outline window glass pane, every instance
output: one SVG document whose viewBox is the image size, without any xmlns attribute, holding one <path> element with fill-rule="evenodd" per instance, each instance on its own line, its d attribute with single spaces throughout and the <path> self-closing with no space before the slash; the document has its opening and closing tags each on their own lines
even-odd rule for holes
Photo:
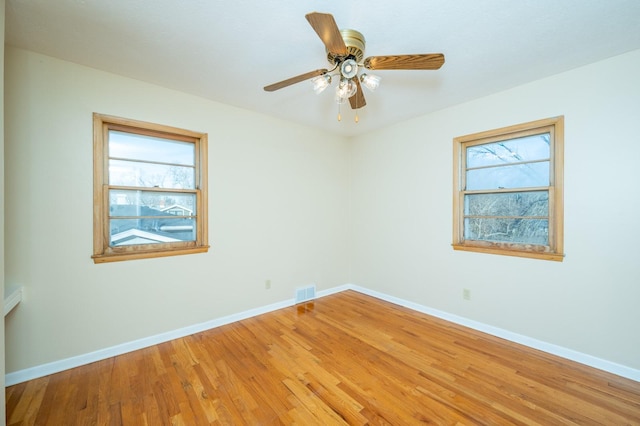
<svg viewBox="0 0 640 426">
<path fill-rule="evenodd" d="M 115 246 L 139 244 L 154 244 L 184 241 L 195 241 L 195 221 L 193 217 L 195 210 L 195 194 L 162 193 L 146 191 L 136 191 L 110 190 L 110 236 L 111 246 Z"/>
<path fill-rule="evenodd" d="M 464 238 L 468 240 L 476 240 L 485 241 L 545 245 L 549 245 L 548 234 L 548 220 L 538 219 L 506 219 L 484 218 L 466 218 L 464 221 Z"/>
<path fill-rule="evenodd" d="M 550 133 L 543 133 L 545 134 L 535 135 L 507 140 L 494 143 L 472 146 L 467 149 L 467 168 L 480 167 L 530 161 L 544 160 L 550 158 Z"/>
<path fill-rule="evenodd" d="M 533 216 L 548 217 L 549 205 L 548 191 L 536 191 L 534 192 L 502 193 L 480 194 L 467 194 L 464 198 L 464 211 L 465 215 L 474 216 L 514 216 L 518 217 L 527 216 Z"/>
<path fill-rule="evenodd" d="M 111 130 L 109 133 L 109 157 L 111 157 L 134 160 L 140 160 L 192 166 L 195 164 L 195 144 L 190 142 L 184 142 Z"/>
<path fill-rule="evenodd" d="M 550 164 L 548 160 L 543 162 L 532 163 L 468 170 L 466 176 L 466 190 L 477 190 L 507 188 L 519 188 L 549 186 L 549 170 Z"/>
<path fill-rule="evenodd" d="M 177 189 L 195 189 L 195 168 L 182 166 L 158 164 L 140 162 L 117 160 L 110 159 L 109 162 L 109 184 L 121 186 L 155 187 Z"/>
<path fill-rule="evenodd" d="M 110 216 L 114 217 L 133 216 L 194 216 L 196 209 L 196 194 L 190 194 L 145 191 L 109 190 Z"/>
<path fill-rule="evenodd" d="M 191 218 L 164 218 L 118 219 L 110 219 L 110 246 L 114 247 L 118 246 L 144 244 L 156 244 L 187 241 L 195 241 L 195 230 L 196 226 L 195 219 Z"/>
</svg>

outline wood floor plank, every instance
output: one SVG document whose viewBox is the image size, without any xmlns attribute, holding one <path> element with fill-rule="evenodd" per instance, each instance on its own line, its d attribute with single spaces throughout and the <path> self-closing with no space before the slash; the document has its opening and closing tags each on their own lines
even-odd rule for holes
<svg viewBox="0 0 640 426">
<path fill-rule="evenodd" d="M 11 416 L 7 416 L 7 424 L 10 425 L 20 421 L 33 424 L 40 408 L 49 380 L 48 376 L 43 378 L 37 379 L 21 384 L 21 386 L 14 386 L 18 391 L 14 394 L 8 393 L 7 398 L 7 407 L 13 407 L 13 412 Z M 12 402 L 15 398 L 16 403 Z"/>
<path fill-rule="evenodd" d="M 308 425 L 405 425 L 429 423 L 451 425 L 640 425 L 640 387 L 639 383 L 519 345 L 352 291 L 346 291 L 293 307 L 283 309 L 10 387 L 6 391 L 7 425 L 23 425 L 279 425 L 299 424 Z"/>
</svg>

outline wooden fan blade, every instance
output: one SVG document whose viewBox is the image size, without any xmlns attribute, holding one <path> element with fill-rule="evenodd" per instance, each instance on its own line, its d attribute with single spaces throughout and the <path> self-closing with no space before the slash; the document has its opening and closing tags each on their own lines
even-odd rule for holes
<svg viewBox="0 0 640 426">
<path fill-rule="evenodd" d="M 357 90 L 356 94 L 349 98 L 350 104 L 352 109 L 358 109 L 363 107 L 367 104 L 366 103 L 361 85 L 358 78 L 354 78 L 353 81 L 354 80 L 357 86 Z"/>
<path fill-rule="evenodd" d="M 316 32 L 324 44 L 328 52 L 332 53 L 337 56 L 346 56 L 348 53 L 347 48 L 337 25 L 332 15 L 317 12 L 314 12 L 304 15 L 312 27 Z"/>
<path fill-rule="evenodd" d="M 444 54 L 425 54 L 403 55 L 375 56 L 369 57 L 365 59 L 364 64 L 365 68 L 372 70 L 438 70 L 445 62 Z"/>
<path fill-rule="evenodd" d="M 314 71 L 313 71 L 290 78 L 270 85 L 264 87 L 264 90 L 270 92 L 275 91 L 280 89 L 311 78 L 322 75 L 329 71 L 326 69 L 319 69 Z"/>
</svg>

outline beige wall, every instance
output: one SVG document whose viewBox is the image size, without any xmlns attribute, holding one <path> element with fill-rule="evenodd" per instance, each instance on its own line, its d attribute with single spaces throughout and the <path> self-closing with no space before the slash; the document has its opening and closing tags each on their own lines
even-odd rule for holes
<svg viewBox="0 0 640 426">
<path fill-rule="evenodd" d="M 4 225 L 5 221 L 4 204 L 5 185 L 4 172 L 4 103 L 0 101 L 0 201 L 0 288 L 4 294 L 5 281 L 4 277 L 5 265 L 5 242 Z M 0 401 L 5 401 L 5 361 L 4 314 L 1 321 L 0 334 Z M 4 82 L 4 56 L 5 12 L 5 0 L 0 0 L 0 82 Z M 3 402 L 0 409 L 0 424 L 3 425 L 7 422 L 5 412 L 6 408 Z M 0 84 L 0 99 L 4 99 L 4 86 Z"/>
<path fill-rule="evenodd" d="M 639 113 L 640 50 L 349 140 L 202 99 L 17 49 L 6 48 L 6 246 L 5 284 L 25 286 L 25 299 L 6 320 L 7 372 L 14 372 L 293 298 L 295 287 L 316 281 L 320 290 L 351 283 L 637 369 L 640 358 L 635 329 L 640 322 L 637 249 L 639 200 L 631 192 L 640 178 L 637 166 L 640 150 L 634 126 Z M 96 265 L 92 263 L 92 166 L 91 115 L 93 111 L 209 132 L 210 252 L 206 254 Z M 561 263 L 460 252 L 451 250 L 452 137 L 561 114 L 565 116 L 565 250 L 568 257 Z M 472 301 L 462 301 L 462 288 L 470 288 Z M 272 280 L 272 290 L 264 290 L 265 279 Z"/>
<path fill-rule="evenodd" d="M 296 287 L 316 283 L 319 291 L 348 282 L 348 146 L 345 140 L 289 123 L 22 50 L 7 47 L 6 77 L 7 129 L 6 138 L 6 228 L 6 283 L 25 285 L 25 298 L 6 321 L 7 372 L 11 372 L 75 356 L 293 298 Z M 93 111 L 209 133 L 209 253 L 95 265 L 92 260 L 92 117 Z M 264 289 L 267 278 L 273 283 L 270 290 Z"/>
<path fill-rule="evenodd" d="M 640 263 L 638 256 L 640 198 L 635 190 L 640 180 L 638 126 L 640 115 L 640 51 L 636 51 L 559 75 L 431 114 L 356 139 L 353 143 L 352 189 L 353 223 L 352 282 L 370 289 L 637 369 L 640 365 L 640 347 L 637 328 L 640 323 Z M 452 250 L 452 141 L 453 137 L 558 115 L 565 115 L 565 259 L 563 263 L 456 251 Z M 463 287 L 471 290 L 471 301 L 462 300 Z"/>
</svg>

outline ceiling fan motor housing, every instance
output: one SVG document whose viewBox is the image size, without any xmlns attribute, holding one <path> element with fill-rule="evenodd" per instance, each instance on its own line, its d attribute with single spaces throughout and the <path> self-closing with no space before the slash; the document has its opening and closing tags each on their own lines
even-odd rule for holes
<svg viewBox="0 0 640 426">
<path fill-rule="evenodd" d="M 327 51 L 327 59 L 331 64 L 335 65 L 346 59 L 351 57 L 358 63 L 362 63 L 364 58 L 365 44 L 366 42 L 364 36 L 358 31 L 350 29 L 341 29 L 340 33 L 347 48 L 348 53 L 346 57 Z"/>
</svg>

